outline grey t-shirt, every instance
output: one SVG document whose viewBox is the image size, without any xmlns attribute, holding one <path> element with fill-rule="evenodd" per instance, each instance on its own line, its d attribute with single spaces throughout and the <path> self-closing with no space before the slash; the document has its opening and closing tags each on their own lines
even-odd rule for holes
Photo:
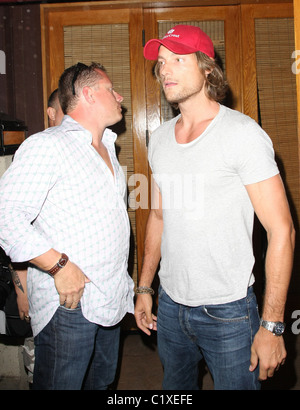
<svg viewBox="0 0 300 410">
<path fill-rule="evenodd" d="M 244 185 L 262 181 L 279 173 L 274 157 L 274 153 L 271 140 L 256 122 L 244 114 L 221 105 L 219 112 L 204 132 L 195 140 L 186 144 L 176 143 L 174 128 L 179 116 L 161 125 L 152 135 L 149 143 L 148 156 L 154 179 L 159 187 L 162 197 L 164 227 L 161 246 L 161 261 L 159 274 L 161 285 L 169 296 L 176 302 L 190 306 L 226 303 L 245 297 L 249 286 L 255 282 L 252 271 L 254 263 L 252 244 L 252 236 L 254 216 L 254 210 Z"/>
</svg>

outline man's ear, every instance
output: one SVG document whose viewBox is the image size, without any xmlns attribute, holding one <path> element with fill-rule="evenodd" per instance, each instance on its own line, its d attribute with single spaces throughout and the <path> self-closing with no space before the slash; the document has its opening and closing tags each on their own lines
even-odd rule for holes
<svg viewBox="0 0 300 410">
<path fill-rule="evenodd" d="M 93 89 L 91 87 L 85 86 L 84 88 L 83 86 L 82 93 L 85 99 L 89 104 L 93 104 L 94 102 L 93 93 Z"/>
<path fill-rule="evenodd" d="M 54 121 L 55 119 L 56 110 L 52 107 L 48 107 L 47 110 L 47 114 L 50 120 Z"/>
<path fill-rule="evenodd" d="M 205 70 L 205 74 L 206 78 L 207 78 L 209 74 L 214 70 L 211 69 L 209 70 Z"/>
</svg>

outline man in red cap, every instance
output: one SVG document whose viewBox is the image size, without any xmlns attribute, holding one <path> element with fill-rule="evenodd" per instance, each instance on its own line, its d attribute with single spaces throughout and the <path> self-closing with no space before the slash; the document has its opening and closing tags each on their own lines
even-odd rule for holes
<svg viewBox="0 0 300 410">
<path fill-rule="evenodd" d="M 221 104 L 227 87 L 221 69 L 215 64 L 213 42 L 199 27 L 179 25 L 174 27 L 161 39 L 152 39 L 144 46 L 145 59 L 157 60 L 155 71 L 168 101 L 180 109 L 180 114 L 160 126 L 151 136 L 148 155 L 154 181 L 154 198 L 147 225 L 143 266 L 138 288 L 135 315 L 138 327 L 149 335 L 151 328 L 158 331 L 158 347 L 164 370 L 163 389 L 197 389 L 198 363 L 204 357 L 214 380 L 215 389 L 260 389 L 260 381 L 272 376 L 274 372 L 285 360 L 286 352 L 282 336 L 284 329 L 284 310 L 291 272 L 294 247 L 294 228 L 285 192 L 274 157 L 272 141 L 254 120 Z M 262 319 L 259 318 L 254 290 L 252 235 L 254 212 L 267 232 L 268 244 L 266 259 L 266 282 Z M 160 288 L 157 319 L 152 313 L 151 285 L 159 262 Z"/>
</svg>

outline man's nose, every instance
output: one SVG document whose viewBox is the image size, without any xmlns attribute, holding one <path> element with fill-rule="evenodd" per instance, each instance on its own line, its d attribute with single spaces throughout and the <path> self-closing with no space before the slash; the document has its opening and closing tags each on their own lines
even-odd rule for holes
<svg viewBox="0 0 300 410">
<path fill-rule="evenodd" d="M 118 102 L 122 102 L 123 100 L 123 96 L 118 93 L 115 91 L 114 92 L 115 97 L 117 101 Z"/>
<path fill-rule="evenodd" d="M 171 70 L 170 63 L 169 65 L 166 61 L 160 68 L 160 74 L 162 77 L 166 77 L 167 75 L 171 74 Z"/>
</svg>

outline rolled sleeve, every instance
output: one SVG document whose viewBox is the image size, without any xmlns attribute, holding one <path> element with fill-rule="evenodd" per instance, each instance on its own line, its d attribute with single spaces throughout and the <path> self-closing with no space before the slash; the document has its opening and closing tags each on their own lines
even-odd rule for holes
<svg viewBox="0 0 300 410">
<path fill-rule="evenodd" d="M 57 157 L 54 153 L 53 147 L 49 146 L 47 139 L 41 134 L 36 134 L 24 142 L 17 152 L 11 165 L 0 180 L 0 245 L 14 262 L 21 262 L 29 260 L 46 252 L 51 248 L 51 244 L 35 228 L 32 223 L 39 213 L 47 196 L 49 190 L 55 183 L 57 171 Z"/>
</svg>

